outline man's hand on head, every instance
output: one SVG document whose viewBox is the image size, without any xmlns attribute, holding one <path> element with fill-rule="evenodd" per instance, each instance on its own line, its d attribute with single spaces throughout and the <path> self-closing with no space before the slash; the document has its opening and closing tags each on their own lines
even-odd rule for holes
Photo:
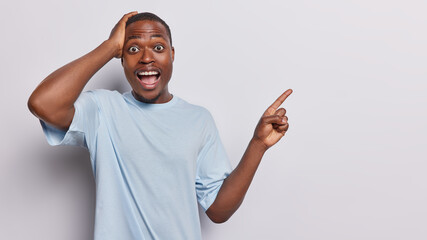
<svg viewBox="0 0 427 240">
<path fill-rule="evenodd" d="M 115 58 L 121 58 L 125 39 L 126 22 L 127 22 L 129 18 L 139 13 L 137 11 L 133 11 L 124 15 L 115 26 L 112 30 L 109 37 L 108 41 L 112 42 L 116 47 L 117 45 L 117 52 L 115 56 Z"/>
<path fill-rule="evenodd" d="M 282 103 L 286 100 L 289 95 L 293 92 L 292 89 L 288 89 L 265 111 L 260 120 L 255 130 L 253 138 L 256 142 L 261 143 L 266 150 L 278 142 L 285 134 L 289 127 L 288 118 L 285 114 L 286 114 L 286 110 L 283 108 L 279 108 Z"/>
</svg>

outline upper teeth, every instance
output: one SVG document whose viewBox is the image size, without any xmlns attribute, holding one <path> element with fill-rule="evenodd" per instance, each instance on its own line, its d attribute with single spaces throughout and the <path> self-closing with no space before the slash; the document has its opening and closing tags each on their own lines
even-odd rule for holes
<svg viewBox="0 0 427 240">
<path fill-rule="evenodd" d="M 159 73 L 155 71 L 146 71 L 144 72 L 138 72 L 138 75 L 156 75 Z"/>
</svg>

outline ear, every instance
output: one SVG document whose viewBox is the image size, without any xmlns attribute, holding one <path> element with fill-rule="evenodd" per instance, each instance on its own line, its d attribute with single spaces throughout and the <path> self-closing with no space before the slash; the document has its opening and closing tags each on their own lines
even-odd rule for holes
<svg viewBox="0 0 427 240">
<path fill-rule="evenodd" d="M 174 47 L 172 47 L 172 61 L 174 61 L 175 51 Z"/>
</svg>

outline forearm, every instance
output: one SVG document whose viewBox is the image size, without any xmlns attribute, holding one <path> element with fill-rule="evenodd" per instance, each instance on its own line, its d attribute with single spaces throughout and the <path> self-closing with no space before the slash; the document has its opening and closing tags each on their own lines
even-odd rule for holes
<svg viewBox="0 0 427 240">
<path fill-rule="evenodd" d="M 72 115 L 74 112 L 73 105 L 86 84 L 97 71 L 115 56 L 117 50 L 117 46 L 107 40 L 95 49 L 87 54 L 60 68 L 44 79 L 34 91 L 30 97 L 28 103 L 31 112 L 40 118 L 56 125 L 64 125 L 57 122 L 61 122 L 61 118 L 68 118 L 68 121 L 71 122 L 70 116 L 61 116 L 68 114 L 72 111 Z"/>
<path fill-rule="evenodd" d="M 289 127 L 287 115 L 285 116 L 286 110 L 283 108 L 278 109 L 279 107 L 292 92 L 292 90 L 288 89 L 265 111 L 255 129 L 253 138 L 251 140 L 241 160 L 238 165 L 229 176 L 225 179 L 221 188 L 218 193 L 214 202 L 206 212 L 211 220 L 217 223 L 225 222 L 238 208 L 242 202 L 245 195 L 249 187 L 262 158 L 266 150 L 278 142 L 285 134 Z"/>
<path fill-rule="evenodd" d="M 225 221 L 239 208 L 250 185 L 257 169 L 266 150 L 266 148 L 263 144 L 252 139 L 249 143 L 247 148 L 238 165 L 224 181 L 222 186 L 214 202 L 206 212 L 212 221 L 219 223 Z"/>
</svg>

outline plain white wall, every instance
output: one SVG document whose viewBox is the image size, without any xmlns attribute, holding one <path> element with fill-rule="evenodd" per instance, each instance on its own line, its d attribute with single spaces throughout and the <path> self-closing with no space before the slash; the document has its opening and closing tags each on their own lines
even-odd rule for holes
<svg viewBox="0 0 427 240">
<path fill-rule="evenodd" d="M 292 88 L 294 92 L 284 105 L 291 126 L 286 136 L 266 154 L 242 206 L 226 224 L 215 225 L 201 215 L 203 236 L 205 240 L 222 239 L 373 239 L 427 239 L 427 45 L 427 2 L 419 0 L 395 1 L 376 0 L 226 1 L 84 1 L 22 0 L 0 2 L 1 104 L 0 217 L 0 239 L 92 239 L 95 191 L 88 155 L 83 149 L 72 147 L 51 147 L 47 144 L 38 121 L 27 109 L 26 102 L 32 91 L 50 72 L 90 51 L 107 38 L 113 26 L 124 13 L 134 10 L 155 12 L 171 26 L 176 55 L 173 75 L 170 85 L 171 92 L 193 103 L 207 107 L 213 115 L 233 166 L 239 161 L 261 114 L 285 89 Z M 101 69 L 87 85 L 86 89 L 105 88 L 125 91 L 129 89 L 119 62 L 116 58 Z"/>
</svg>

